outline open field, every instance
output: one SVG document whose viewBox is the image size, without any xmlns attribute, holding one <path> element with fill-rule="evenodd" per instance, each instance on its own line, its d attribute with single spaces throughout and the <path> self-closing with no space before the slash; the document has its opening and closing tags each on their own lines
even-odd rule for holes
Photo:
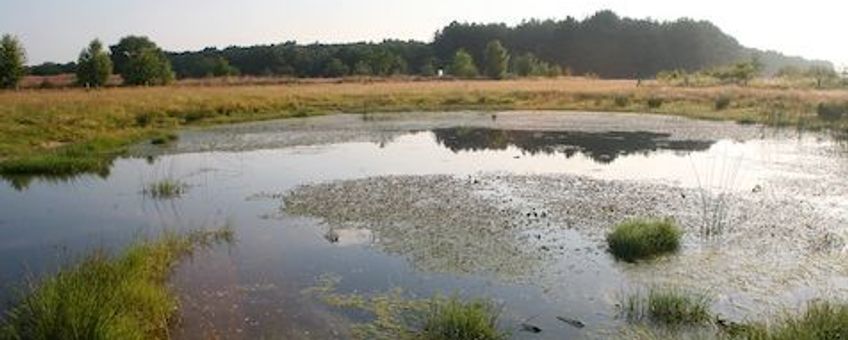
<svg viewBox="0 0 848 340">
<path fill-rule="evenodd" d="M 785 90 L 729 86 L 696 88 L 668 87 L 650 83 L 639 86 L 633 80 L 598 80 L 578 78 L 497 81 L 403 81 L 309 82 L 271 85 L 215 86 L 182 86 L 135 88 L 112 88 L 94 91 L 76 89 L 0 92 L 0 172 L 7 174 L 44 173 L 57 175 L 70 173 L 102 171 L 110 159 L 129 143 L 158 136 L 184 126 L 190 126 L 304 116 L 337 112 L 360 113 L 398 111 L 514 110 L 561 110 L 649 112 L 698 118 L 781 125 L 802 125 L 806 127 L 842 126 L 836 123 L 820 121 L 816 115 L 816 106 L 822 102 L 848 102 L 848 90 Z"/>
</svg>

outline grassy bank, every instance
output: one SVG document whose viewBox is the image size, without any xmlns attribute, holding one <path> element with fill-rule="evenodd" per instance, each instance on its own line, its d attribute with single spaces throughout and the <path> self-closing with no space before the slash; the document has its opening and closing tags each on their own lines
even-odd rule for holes
<svg viewBox="0 0 848 340">
<path fill-rule="evenodd" d="M 153 141 L 179 127 L 293 117 L 339 112 L 435 111 L 448 110 L 566 110 L 650 112 L 706 119 L 721 119 L 782 125 L 799 124 L 810 127 L 843 125 L 839 122 L 820 120 L 816 114 L 819 103 L 848 102 L 848 90 L 818 90 L 747 88 L 732 86 L 697 88 L 685 88 L 649 84 L 637 87 L 635 81 L 597 80 L 578 78 L 555 79 L 492 81 L 432 81 L 328 82 L 233 86 L 182 86 L 139 88 L 112 88 L 96 91 L 80 89 L 11 91 L 0 92 L 0 174 L 40 174 L 59 175 L 83 172 L 100 172 L 130 143 L 146 139 Z"/>
<path fill-rule="evenodd" d="M 166 286 L 166 278 L 178 260 L 198 247 L 210 245 L 214 243 L 232 241 L 233 231 L 227 227 L 211 231 L 197 231 L 186 234 L 167 233 L 158 240 L 137 243 L 118 256 L 110 256 L 101 252 L 90 255 L 78 264 L 64 269 L 52 276 L 31 284 L 16 306 L 11 309 L 0 324 L 0 339 L 148 339 L 167 338 L 169 326 L 177 306 L 177 301 Z"/>
</svg>

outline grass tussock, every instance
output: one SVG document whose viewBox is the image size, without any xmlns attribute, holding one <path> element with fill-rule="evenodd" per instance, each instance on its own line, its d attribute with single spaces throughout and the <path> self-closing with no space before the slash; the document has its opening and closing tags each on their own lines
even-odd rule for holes
<svg viewBox="0 0 848 340">
<path fill-rule="evenodd" d="M 712 318 L 709 309 L 711 301 L 705 294 L 695 293 L 675 288 L 650 288 L 647 293 L 642 292 L 629 295 L 625 299 L 622 304 L 623 311 L 627 319 L 632 322 L 647 322 L 658 325 L 672 327 L 704 325 L 710 323 Z"/>
<path fill-rule="evenodd" d="M 103 252 L 97 252 L 47 278 L 29 284 L 18 304 L 9 311 L 0 325 L 0 339 L 160 339 L 168 337 L 168 329 L 177 307 L 177 301 L 166 285 L 167 277 L 178 260 L 200 246 L 206 246 L 221 242 L 233 242 L 233 232 L 231 228 L 225 227 L 217 230 L 192 232 L 187 234 L 167 233 L 159 239 L 137 243 L 118 256 L 111 256 Z"/>
<path fill-rule="evenodd" d="M 678 251 L 682 232 L 671 219 L 634 219 L 618 224 L 607 237 L 608 245 L 611 253 L 618 259 L 633 263 L 637 260 L 651 258 L 663 254 Z"/>
<path fill-rule="evenodd" d="M 499 313 L 498 308 L 488 301 L 482 300 L 463 301 L 455 297 L 447 299 L 435 299 L 431 304 L 431 310 L 426 319 L 423 327 L 418 338 L 424 340 L 490 340 L 507 339 L 508 335 L 498 329 L 498 321 Z"/>
<path fill-rule="evenodd" d="M 657 109 L 661 108 L 664 102 L 664 99 L 659 97 L 652 97 L 648 98 L 647 103 L 648 108 L 653 109 Z"/>
<path fill-rule="evenodd" d="M 715 101 L 715 102 L 714 106 L 716 111 L 721 111 L 725 110 L 729 108 L 732 100 L 730 96 L 726 95 L 720 95 Z"/>
<path fill-rule="evenodd" d="M 176 179 L 165 179 L 157 181 L 148 184 L 143 191 L 144 194 L 154 199 L 163 199 L 161 200 L 178 198 L 184 194 L 188 190 L 188 185 Z"/>
<path fill-rule="evenodd" d="M 848 339 L 848 304 L 833 303 L 820 301 L 811 303 L 804 312 L 796 316 L 788 316 L 772 325 L 761 324 L 749 325 L 734 328 L 730 333 L 731 338 L 757 340 L 815 340 Z"/>
</svg>

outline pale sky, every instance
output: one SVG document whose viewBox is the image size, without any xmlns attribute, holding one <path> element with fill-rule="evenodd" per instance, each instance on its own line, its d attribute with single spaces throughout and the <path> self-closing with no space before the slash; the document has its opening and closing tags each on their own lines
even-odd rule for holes
<svg viewBox="0 0 848 340">
<path fill-rule="evenodd" d="M 296 40 L 301 43 L 322 42 L 378 41 L 389 38 L 431 41 L 436 30 L 453 21 L 518 23 L 529 18 L 560 19 L 570 15 L 581 19 L 599 10 L 610 9 L 623 16 L 666 20 L 687 17 L 710 20 L 746 46 L 780 51 L 786 54 L 833 61 L 838 66 L 848 64 L 848 42 L 845 37 L 848 14 L 848 2 L 839 0 L 771 1 L 719 0 L 604 0 L 600 1 L 572 0 L 321 0 L 0 0 L 0 33 L 12 33 L 21 38 L 27 50 L 30 65 L 47 61 L 71 62 L 91 39 L 100 38 L 107 44 L 113 44 L 122 36 L 130 34 L 147 35 L 168 51 L 196 50 L 209 46 L 251 45 Z"/>
</svg>

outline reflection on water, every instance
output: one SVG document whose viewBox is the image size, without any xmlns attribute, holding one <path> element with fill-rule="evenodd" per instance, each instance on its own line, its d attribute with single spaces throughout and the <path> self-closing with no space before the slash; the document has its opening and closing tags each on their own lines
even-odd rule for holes
<svg viewBox="0 0 848 340">
<path fill-rule="evenodd" d="M 9 184 L 13 188 L 18 191 L 24 191 L 28 189 L 36 179 L 37 180 L 58 185 L 71 182 L 84 176 L 95 176 L 101 179 L 105 180 L 109 177 L 111 169 L 111 161 L 110 164 L 105 166 L 97 172 L 86 172 L 67 174 L 54 174 L 38 175 L 16 174 L 6 174 L 0 173 L 0 178 Z"/>
<path fill-rule="evenodd" d="M 512 145 L 531 155 L 542 154 L 563 154 L 569 158 L 581 153 L 599 163 L 612 163 L 617 157 L 640 153 L 645 155 L 660 150 L 683 151 L 705 151 L 716 141 L 686 140 L 670 140 L 671 134 L 640 131 L 585 132 L 581 131 L 547 131 L 505 130 L 499 129 L 459 127 L 455 128 L 439 129 L 432 130 L 440 144 L 455 152 L 462 151 L 505 150 Z"/>
</svg>

